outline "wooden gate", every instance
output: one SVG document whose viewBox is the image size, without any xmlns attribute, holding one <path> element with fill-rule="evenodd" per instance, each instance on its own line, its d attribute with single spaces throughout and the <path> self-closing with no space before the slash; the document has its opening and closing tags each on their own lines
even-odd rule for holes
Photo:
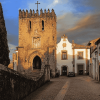
<svg viewBox="0 0 100 100">
<path fill-rule="evenodd" d="M 62 75 L 67 75 L 67 68 L 68 67 L 64 66 L 62 68 Z"/>
</svg>

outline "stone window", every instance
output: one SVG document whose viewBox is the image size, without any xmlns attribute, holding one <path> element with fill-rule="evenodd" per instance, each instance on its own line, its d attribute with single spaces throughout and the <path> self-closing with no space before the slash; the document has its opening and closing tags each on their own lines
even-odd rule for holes
<svg viewBox="0 0 100 100">
<path fill-rule="evenodd" d="M 30 28 L 31 30 L 31 21 L 29 21 Z"/>
<path fill-rule="evenodd" d="M 83 52 L 78 52 L 77 58 L 79 59 L 83 59 Z"/>
<path fill-rule="evenodd" d="M 41 44 L 40 43 L 40 37 L 33 37 L 33 48 L 40 48 Z"/>
<path fill-rule="evenodd" d="M 44 30 L 44 21 L 42 19 L 42 30 Z"/>
<path fill-rule="evenodd" d="M 62 56 L 62 60 L 64 60 L 68 59 L 67 56 L 67 51 L 62 51 L 61 58 Z"/>
</svg>

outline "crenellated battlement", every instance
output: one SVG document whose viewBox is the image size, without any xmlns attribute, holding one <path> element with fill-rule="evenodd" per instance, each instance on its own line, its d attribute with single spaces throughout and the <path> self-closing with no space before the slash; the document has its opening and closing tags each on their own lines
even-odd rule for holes
<svg viewBox="0 0 100 100">
<path fill-rule="evenodd" d="M 56 15 L 53 9 L 52 9 L 51 13 L 49 9 L 46 11 L 46 9 L 44 9 L 44 13 L 42 9 L 40 11 L 40 15 L 37 9 L 35 14 L 35 11 L 33 10 L 32 12 L 31 8 L 29 13 L 27 9 L 26 12 L 23 10 L 21 12 L 21 8 L 19 11 L 19 18 L 25 18 L 38 17 L 54 17 L 54 19 L 56 19 Z"/>
</svg>

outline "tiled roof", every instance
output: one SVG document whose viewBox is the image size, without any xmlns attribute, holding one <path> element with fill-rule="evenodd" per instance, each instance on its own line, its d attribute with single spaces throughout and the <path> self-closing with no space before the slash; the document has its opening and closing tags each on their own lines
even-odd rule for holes
<svg viewBox="0 0 100 100">
<path fill-rule="evenodd" d="M 74 48 L 81 49 L 85 49 L 90 47 L 88 46 L 82 45 L 74 43 Z"/>
<path fill-rule="evenodd" d="M 96 42 L 100 37 L 98 38 L 97 38 L 93 40 L 89 41 L 92 42 Z"/>
<path fill-rule="evenodd" d="M 99 42 L 100 44 L 100 37 L 95 43 L 96 46 Z"/>
<path fill-rule="evenodd" d="M 87 45 L 92 45 L 90 44 L 95 45 L 95 43 L 100 37 L 98 38 L 97 38 L 93 40 L 89 41 Z"/>
</svg>

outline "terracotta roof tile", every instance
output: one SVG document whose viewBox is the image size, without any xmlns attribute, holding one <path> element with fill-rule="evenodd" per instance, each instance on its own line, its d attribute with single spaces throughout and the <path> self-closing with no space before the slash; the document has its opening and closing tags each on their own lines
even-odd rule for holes
<svg viewBox="0 0 100 100">
<path fill-rule="evenodd" d="M 82 45 L 74 43 L 74 48 L 75 48 L 79 49 L 77 48 L 81 49 L 82 47 L 82 49 L 89 48 L 89 46 Z"/>
</svg>

